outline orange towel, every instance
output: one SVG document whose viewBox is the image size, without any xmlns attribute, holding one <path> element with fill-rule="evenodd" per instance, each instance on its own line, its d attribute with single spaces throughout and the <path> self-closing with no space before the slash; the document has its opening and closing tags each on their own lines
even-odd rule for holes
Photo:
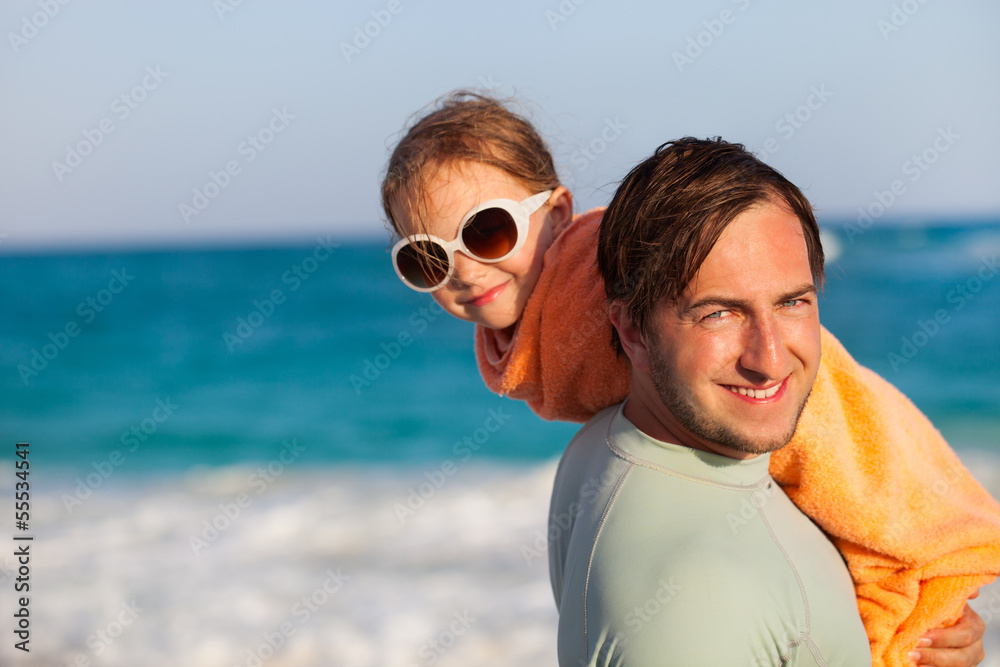
<svg viewBox="0 0 1000 667">
<path fill-rule="evenodd" d="M 926 630 L 956 621 L 968 595 L 1000 574 L 1000 506 L 974 479 L 926 417 L 893 386 L 868 369 L 861 367 L 826 329 L 822 330 L 822 366 L 792 443 L 771 455 L 770 471 L 792 500 L 829 535 L 848 563 L 855 586 L 860 614 L 870 639 L 874 666 L 900 667 L 911 664 L 904 657 Z M 544 269 L 511 341 L 506 341 L 496 332 L 477 325 L 475 342 L 480 371 L 492 391 L 526 401 L 542 418 L 583 422 L 605 407 L 623 401 L 629 391 L 630 372 L 626 357 L 615 358 L 602 283 L 596 267 L 597 232 L 603 208 L 577 216 L 546 252 Z"/>
</svg>

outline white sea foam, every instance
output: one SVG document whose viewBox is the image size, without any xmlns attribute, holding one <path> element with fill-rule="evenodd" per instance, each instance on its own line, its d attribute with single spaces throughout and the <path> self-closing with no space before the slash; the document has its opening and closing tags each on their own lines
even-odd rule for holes
<svg viewBox="0 0 1000 667">
<path fill-rule="evenodd" d="M 79 664 L 142 667 L 295 666 L 554 665 L 557 616 L 548 582 L 544 530 L 555 462 L 532 466 L 468 465 L 441 479 L 432 465 L 409 468 L 336 468 L 303 472 L 289 470 L 262 485 L 253 468 L 204 469 L 181 477 L 146 480 L 113 477 L 70 513 L 60 497 L 73 489 L 49 488 L 40 473 L 33 489 L 31 565 L 31 654 L 13 651 L 9 629 L 0 649 L 0 663 L 28 667 Z M 992 586 L 974 604 L 987 621 L 987 665 L 1000 665 L 1000 587 Z M 995 496 L 1000 489 L 1000 462 L 991 456 L 972 456 L 968 464 Z M 0 495 L 12 498 L 13 468 L 0 465 Z M 10 578 L 1 582 L 0 615 L 11 620 Z M 14 563 L 9 555 L 0 561 L 8 577 Z M 218 524 L 217 533 L 205 532 L 205 522 Z"/>
<path fill-rule="evenodd" d="M 823 249 L 826 262 L 832 262 L 837 260 L 842 253 L 843 247 L 837 235 L 839 232 L 826 227 L 820 228 L 820 235 L 821 245 Z"/>
<path fill-rule="evenodd" d="M 505 664 L 554 665 L 556 613 L 547 577 L 545 552 L 527 562 L 519 547 L 534 544 L 544 526 L 554 469 L 553 464 L 525 467 L 461 468 L 437 489 L 424 475 L 437 467 L 386 470 L 339 469 L 281 474 L 263 488 L 249 467 L 209 470 L 155 482 L 112 478 L 70 513 L 59 498 L 67 489 L 33 490 L 31 556 L 31 653 L 13 652 L 8 629 L 0 651 L 0 664 L 66 666 L 83 656 L 95 665 L 212 667 L 257 664 L 251 652 L 270 666 L 303 665 L 384 666 Z M 406 506 L 410 488 L 429 497 L 402 521 L 393 505 Z M 2 616 L 11 620 L 10 579 L 3 583 Z M 13 468 L 2 465 L 4 497 L 12 497 Z M 223 529 L 205 533 L 205 520 Z M 15 564 L 0 557 L 8 575 Z M 266 636 L 281 647 L 271 651 Z M 126 613 L 123 603 L 141 612 Z"/>
</svg>

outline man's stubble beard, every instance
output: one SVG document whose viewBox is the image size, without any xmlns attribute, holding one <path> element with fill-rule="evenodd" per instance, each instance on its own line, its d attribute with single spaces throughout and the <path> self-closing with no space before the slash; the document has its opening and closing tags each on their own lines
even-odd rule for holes
<svg viewBox="0 0 1000 667">
<path fill-rule="evenodd" d="M 787 445 L 792 439 L 811 392 L 812 386 L 799 407 L 795 418 L 786 433 L 774 439 L 754 438 L 737 432 L 706 413 L 678 389 L 680 383 L 676 382 L 668 366 L 661 357 L 654 342 L 649 351 L 650 373 L 655 388 L 661 400 L 680 425 L 698 437 L 742 453 L 758 455 L 776 451 Z"/>
</svg>

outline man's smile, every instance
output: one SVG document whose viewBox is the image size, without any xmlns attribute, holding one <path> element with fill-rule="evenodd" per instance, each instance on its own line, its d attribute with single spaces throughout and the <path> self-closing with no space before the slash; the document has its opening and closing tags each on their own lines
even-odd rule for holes
<svg viewBox="0 0 1000 667">
<path fill-rule="evenodd" d="M 766 399 L 774 399 L 771 402 L 779 400 L 784 393 L 783 390 L 787 382 L 787 377 L 784 380 L 771 386 L 759 388 L 734 385 L 721 385 L 731 392 L 755 404 L 764 403 Z"/>
</svg>

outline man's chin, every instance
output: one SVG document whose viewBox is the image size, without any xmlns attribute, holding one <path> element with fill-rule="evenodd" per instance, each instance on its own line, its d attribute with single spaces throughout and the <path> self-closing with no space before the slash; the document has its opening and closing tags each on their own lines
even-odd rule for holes
<svg viewBox="0 0 1000 667">
<path fill-rule="evenodd" d="M 722 419 L 716 418 L 708 411 L 680 410 L 685 414 L 679 415 L 679 419 L 685 427 L 703 439 L 742 454 L 760 455 L 780 450 L 792 440 L 805 405 L 806 400 L 802 400 L 792 411 L 773 411 L 766 418 L 752 419 L 740 419 L 730 415 Z"/>
<path fill-rule="evenodd" d="M 782 396 L 780 405 L 753 406 L 748 410 L 733 410 L 729 403 L 696 402 L 692 395 L 678 389 L 679 382 L 675 382 L 669 371 L 669 366 L 654 356 L 651 360 L 650 374 L 655 388 L 662 403 L 682 427 L 703 440 L 743 454 L 760 455 L 779 450 L 790 442 L 809 397 L 809 392 L 793 407 L 789 404 L 795 399 L 790 395 Z"/>
<path fill-rule="evenodd" d="M 714 433 L 715 437 L 708 438 L 718 444 L 738 452 L 745 454 L 761 455 L 780 450 L 788 444 L 794 434 L 794 429 L 788 433 L 775 436 L 750 436 L 746 434 L 739 434 L 726 431 Z"/>
<path fill-rule="evenodd" d="M 780 450 L 791 442 L 809 395 L 801 402 L 794 413 L 782 420 L 786 427 L 776 430 L 774 423 L 763 425 L 758 429 L 754 429 L 752 425 L 742 424 L 731 427 L 727 425 L 718 423 L 708 425 L 708 429 L 704 429 L 712 434 L 704 433 L 702 437 L 739 452 L 743 453 L 760 455 Z"/>
</svg>

